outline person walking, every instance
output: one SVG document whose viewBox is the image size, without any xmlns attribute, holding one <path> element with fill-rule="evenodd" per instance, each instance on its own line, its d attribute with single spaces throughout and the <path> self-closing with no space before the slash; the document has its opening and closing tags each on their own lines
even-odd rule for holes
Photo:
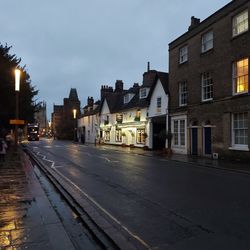
<svg viewBox="0 0 250 250">
<path fill-rule="evenodd" d="M 0 138 L 0 162 L 4 162 L 5 160 L 6 150 L 8 146 L 7 145 L 3 138 Z"/>
</svg>

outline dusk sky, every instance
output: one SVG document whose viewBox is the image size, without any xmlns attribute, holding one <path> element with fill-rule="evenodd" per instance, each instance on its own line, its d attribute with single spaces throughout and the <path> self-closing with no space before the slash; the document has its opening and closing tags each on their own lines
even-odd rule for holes
<svg viewBox="0 0 250 250">
<path fill-rule="evenodd" d="M 151 69 L 168 72 L 168 44 L 182 34 L 187 31 L 192 15 L 203 20 L 231 1 L 227 0 L 212 0 L 208 1 L 192 0 L 95 0 L 88 1 L 84 0 L 45 0 L 41 1 L 27 0 L 8 0 L 1 2 L 0 15 L 0 43 L 13 46 L 11 53 L 22 58 L 22 65 L 26 64 L 27 70 L 31 77 L 32 83 L 39 90 L 38 101 L 47 101 L 48 120 L 54 104 L 63 104 L 63 97 L 68 97 L 71 87 L 76 88 L 82 106 L 86 105 L 87 96 L 93 96 L 96 101 L 99 97 L 101 85 L 114 85 L 117 78 L 124 81 L 126 89 L 136 82 L 142 83 L 142 73 L 146 71 L 147 61 L 151 62 Z"/>
</svg>

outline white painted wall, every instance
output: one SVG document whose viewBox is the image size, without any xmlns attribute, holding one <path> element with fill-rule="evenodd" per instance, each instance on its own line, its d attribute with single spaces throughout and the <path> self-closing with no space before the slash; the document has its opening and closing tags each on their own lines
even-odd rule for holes
<svg viewBox="0 0 250 250">
<path fill-rule="evenodd" d="M 158 79 L 152 95 L 151 97 L 150 104 L 148 110 L 148 116 L 151 117 L 159 116 L 168 114 L 167 113 L 168 105 L 168 96 L 165 92 L 161 82 L 160 79 Z M 161 97 L 161 108 L 160 113 L 157 109 L 157 98 L 160 97 Z"/>
</svg>

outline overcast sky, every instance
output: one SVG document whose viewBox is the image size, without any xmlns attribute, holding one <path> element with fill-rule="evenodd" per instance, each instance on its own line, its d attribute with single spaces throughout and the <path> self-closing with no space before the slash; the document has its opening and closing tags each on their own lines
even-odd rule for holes
<svg viewBox="0 0 250 250">
<path fill-rule="evenodd" d="M 114 86 L 116 79 L 123 80 L 127 89 L 135 82 L 141 83 L 143 74 L 146 70 L 148 60 L 151 64 L 151 69 L 162 71 L 168 71 L 168 44 L 179 36 L 186 32 L 190 23 L 190 17 L 195 16 L 203 20 L 223 6 L 230 2 L 229 0 L 212 0 L 208 1 L 194 0 L 58 0 L 45 0 L 41 1 L 33 0 L 2 0 L 0 11 L 0 43 L 13 46 L 11 52 L 22 58 L 22 65 L 27 64 L 27 70 L 31 77 L 32 83 L 39 91 L 38 100 L 47 102 L 48 120 L 54 104 L 63 104 L 63 97 L 68 97 L 71 87 L 76 88 L 82 106 L 86 105 L 87 96 L 93 96 L 96 101 L 99 97 L 100 88 L 102 84 Z"/>
</svg>

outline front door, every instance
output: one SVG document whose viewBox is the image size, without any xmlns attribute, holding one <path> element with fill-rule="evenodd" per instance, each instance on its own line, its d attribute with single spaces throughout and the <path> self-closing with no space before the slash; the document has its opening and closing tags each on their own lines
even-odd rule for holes
<svg viewBox="0 0 250 250">
<path fill-rule="evenodd" d="M 192 139 L 191 137 L 192 145 L 191 143 L 192 147 L 192 155 L 197 155 L 198 153 L 198 129 L 196 128 L 192 128 Z"/>
<path fill-rule="evenodd" d="M 205 155 L 208 155 L 212 153 L 212 147 L 211 142 L 212 144 L 211 135 L 211 127 L 205 127 L 204 130 L 204 151 Z"/>
</svg>

